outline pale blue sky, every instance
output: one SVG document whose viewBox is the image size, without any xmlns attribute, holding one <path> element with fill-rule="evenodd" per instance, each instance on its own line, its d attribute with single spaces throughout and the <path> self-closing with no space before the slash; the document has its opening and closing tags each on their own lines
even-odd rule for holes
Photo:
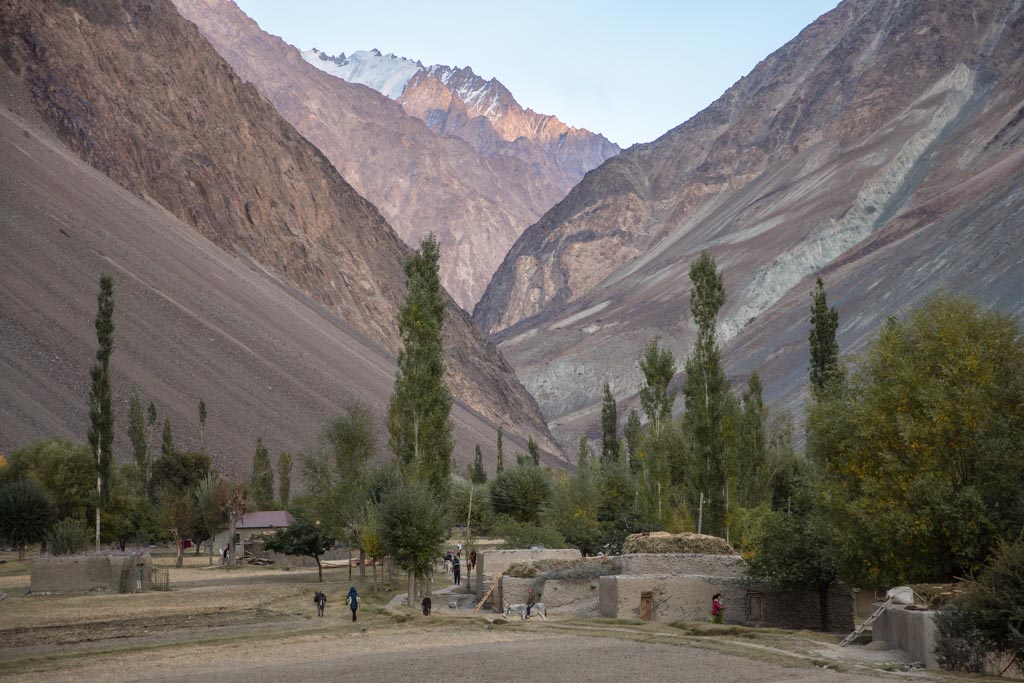
<svg viewBox="0 0 1024 683">
<path fill-rule="evenodd" d="M 701 110 L 770 53 L 797 35 L 805 26 L 837 4 L 837 0 L 729 0 L 721 2 L 694 1 L 522 0 L 515 2 L 407 2 L 400 0 L 373 2 L 334 2 L 306 0 L 238 0 L 239 6 L 269 32 L 302 49 L 315 47 L 332 54 L 375 48 L 429 64 L 470 67 L 484 78 L 496 77 L 508 87 L 522 105 L 557 116 L 566 123 L 597 131 L 623 146 L 653 140 Z"/>
</svg>

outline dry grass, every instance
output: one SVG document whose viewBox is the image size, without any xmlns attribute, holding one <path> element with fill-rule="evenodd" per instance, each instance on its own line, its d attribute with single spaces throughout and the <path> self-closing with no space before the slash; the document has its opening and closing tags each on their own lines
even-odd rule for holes
<svg viewBox="0 0 1024 683">
<path fill-rule="evenodd" d="M 708 535 L 687 533 L 679 534 L 672 534 L 665 532 L 651 532 L 646 534 L 632 534 L 627 537 L 623 546 L 622 554 L 643 553 L 665 554 L 674 553 L 690 553 L 736 555 L 735 549 L 723 539 Z"/>
</svg>

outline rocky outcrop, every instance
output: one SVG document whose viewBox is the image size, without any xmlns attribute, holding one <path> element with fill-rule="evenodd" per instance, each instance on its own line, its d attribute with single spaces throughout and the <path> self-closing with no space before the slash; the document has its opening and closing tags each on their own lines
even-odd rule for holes
<svg viewBox="0 0 1024 683">
<path fill-rule="evenodd" d="M 224 250 L 270 273 L 343 319 L 354 332 L 391 355 L 400 347 L 395 314 L 405 295 L 403 262 L 408 250 L 373 205 L 346 183 L 327 159 L 276 112 L 254 87 L 241 81 L 192 24 L 183 20 L 168 1 L 59 2 L 37 0 L 0 5 L 0 57 L 30 93 L 37 111 L 63 141 L 89 163 L 132 192 L 162 206 Z M 448 368 L 455 397 L 492 422 L 508 425 L 509 431 L 538 434 L 554 453 L 535 403 L 497 352 L 456 305 L 451 304 L 445 330 Z"/>
<path fill-rule="evenodd" d="M 308 63 L 297 49 L 263 30 L 229 0 L 173 0 L 180 13 L 197 27 L 242 79 L 253 84 L 300 133 L 318 147 L 355 190 L 375 204 L 402 239 L 413 247 L 429 232 L 435 232 L 442 246 L 442 282 L 459 304 L 471 310 L 496 267 L 519 234 L 564 195 L 569 185 L 552 181 L 513 155 L 482 155 L 458 137 L 438 134 L 387 97 L 362 85 L 346 82 Z"/>
<path fill-rule="evenodd" d="M 884 319 L 939 288 L 952 286 L 1014 313 L 1023 309 L 1019 240 L 1021 236 L 1024 39 L 1024 10 L 1017 1 L 946 3 L 846 0 L 763 61 L 704 111 L 652 143 L 632 147 L 592 172 L 536 224 L 527 229 L 504 260 L 474 312 L 475 319 L 496 338 L 556 429 L 567 438 L 593 425 L 605 380 L 620 398 L 630 400 L 640 383 L 635 361 L 644 343 L 657 335 L 681 357 L 689 353 L 693 332 L 688 309 L 688 265 L 703 249 L 711 249 L 724 273 L 728 298 L 719 326 L 728 370 L 739 382 L 752 367 L 760 368 L 769 395 L 794 407 L 806 382 L 807 293 L 815 275 L 822 272 L 841 317 L 840 343 L 844 350 L 856 349 Z"/>
</svg>

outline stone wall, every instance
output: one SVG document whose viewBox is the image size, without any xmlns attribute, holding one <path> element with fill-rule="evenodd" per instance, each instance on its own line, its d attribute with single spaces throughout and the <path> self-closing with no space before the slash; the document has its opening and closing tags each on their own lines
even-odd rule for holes
<svg viewBox="0 0 1024 683">
<path fill-rule="evenodd" d="M 677 621 L 709 621 L 712 595 L 722 593 L 725 623 L 792 629 L 818 629 L 820 624 L 818 594 L 813 591 L 773 591 L 734 577 L 661 575 L 600 576 L 599 607 L 600 616 L 611 618 L 640 619 L 641 594 L 649 591 L 652 595 L 652 620 L 665 623 Z M 849 589 L 836 588 L 829 594 L 830 630 L 837 632 L 850 632 L 853 628 L 853 596 Z"/>
<path fill-rule="evenodd" d="M 152 581 L 152 557 L 147 553 L 142 555 L 119 555 L 42 557 L 32 561 L 30 571 L 31 590 L 35 593 L 131 592 L 151 590 Z"/>
<path fill-rule="evenodd" d="M 612 573 L 622 575 L 697 575 L 721 577 L 740 577 L 746 568 L 746 563 L 740 555 L 719 555 L 684 553 L 674 553 L 672 554 L 630 554 L 610 558 L 617 569 Z"/>
<path fill-rule="evenodd" d="M 600 598 L 599 582 L 597 578 L 577 579 L 529 579 L 504 576 L 495 592 L 496 596 L 494 604 L 502 611 L 506 605 L 526 602 L 529 586 L 534 585 L 538 602 L 543 602 L 549 614 L 557 614 L 580 617 L 600 617 Z"/>
<path fill-rule="evenodd" d="M 926 669 L 938 670 L 939 666 L 934 651 L 937 636 L 934 611 L 908 610 L 903 606 L 891 605 L 876 620 L 872 626 L 872 640 L 883 641 L 902 651 L 915 660 L 924 664 Z"/>
<path fill-rule="evenodd" d="M 507 550 L 478 550 L 475 582 L 478 599 L 482 598 L 485 591 L 489 588 L 493 578 L 514 564 L 531 562 L 544 559 L 549 560 L 576 560 L 582 557 L 579 549 L 548 549 L 542 550 L 511 549 Z M 467 560 L 464 556 L 463 561 L 464 567 Z"/>
</svg>

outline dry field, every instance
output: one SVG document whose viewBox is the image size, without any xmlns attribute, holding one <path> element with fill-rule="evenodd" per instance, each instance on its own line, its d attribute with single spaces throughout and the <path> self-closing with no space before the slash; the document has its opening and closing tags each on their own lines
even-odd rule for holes
<svg viewBox="0 0 1024 683">
<path fill-rule="evenodd" d="M 354 625 L 342 599 L 349 586 L 347 568 L 325 570 L 325 584 L 317 584 L 316 568 L 206 567 L 206 558 L 189 557 L 183 569 L 174 569 L 170 557 L 156 557 L 155 563 L 171 572 L 171 591 L 129 595 L 21 595 L 28 582 L 27 563 L 15 563 L 11 554 L 0 554 L 0 589 L 10 597 L 0 602 L 0 678 L 23 681 L 90 681 L 177 680 L 215 677 L 217 681 L 334 680 L 342 670 L 348 678 L 391 681 L 456 680 L 582 680 L 625 675 L 641 680 L 703 681 L 715 678 L 738 681 L 867 681 L 886 677 L 884 656 L 873 662 L 832 659 L 830 640 L 806 634 L 728 629 L 696 632 L 659 625 L 601 621 L 559 621 L 519 624 L 447 610 L 439 598 L 430 620 L 408 609 L 394 613 L 384 608 L 396 593 L 360 588 L 365 600 Z M 317 619 L 310 597 L 319 587 L 328 594 L 326 617 Z M 919 671 L 899 674 L 899 678 L 925 678 Z"/>
</svg>

